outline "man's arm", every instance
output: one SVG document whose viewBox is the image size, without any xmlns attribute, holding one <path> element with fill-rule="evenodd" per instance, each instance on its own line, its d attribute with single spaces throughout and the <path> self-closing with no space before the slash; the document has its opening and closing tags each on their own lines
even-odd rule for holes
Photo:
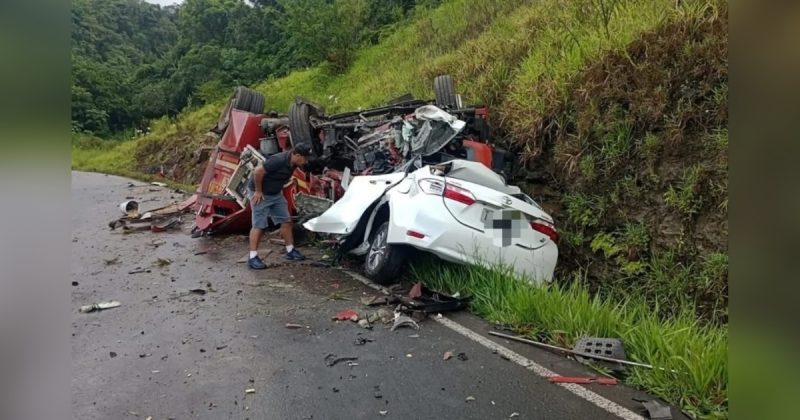
<svg viewBox="0 0 800 420">
<path fill-rule="evenodd" d="M 263 165 L 259 165 L 254 172 L 254 185 L 255 191 L 251 200 L 251 204 L 258 204 L 263 198 L 263 193 L 262 189 L 264 176 L 266 172 Z"/>
</svg>

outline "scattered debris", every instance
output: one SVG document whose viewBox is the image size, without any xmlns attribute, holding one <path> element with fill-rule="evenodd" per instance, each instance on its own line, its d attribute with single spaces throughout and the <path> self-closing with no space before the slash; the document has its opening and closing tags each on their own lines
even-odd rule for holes
<svg viewBox="0 0 800 420">
<path fill-rule="evenodd" d="M 195 289 L 191 289 L 188 291 L 195 294 L 204 295 L 208 292 L 206 290 L 199 288 Z"/>
<path fill-rule="evenodd" d="M 593 361 L 578 354 L 581 353 L 588 355 L 599 355 L 620 360 L 627 360 L 623 342 L 615 338 L 593 337 L 581 337 L 571 349 L 576 352 L 576 358 L 579 362 L 587 364 Z M 608 368 L 617 371 L 625 371 L 625 365 L 618 363 L 604 362 L 594 362 L 599 363 Z"/>
<path fill-rule="evenodd" d="M 468 402 L 474 401 L 476 400 L 475 397 L 471 396 L 467 396 L 469 397 L 466 397 L 465 401 Z"/>
<path fill-rule="evenodd" d="M 168 266 L 168 265 L 172 264 L 173 261 L 169 259 L 163 258 L 158 258 L 154 265 L 156 265 L 160 267 Z"/>
<path fill-rule="evenodd" d="M 128 274 L 133 275 L 131 274 L 147 273 L 151 273 L 151 270 L 149 269 L 137 269 L 135 270 L 129 271 Z"/>
<path fill-rule="evenodd" d="M 106 302 L 101 302 L 88 305 L 84 305 L 79 308 L 79 312 L 86 313 L 118 307 L 122 304 L 118 301 L 110 301 Z"/>
<path fill-rule="evenodd" d="M 304 327 L 300 324 L 288 323 L 284 326 L 288 329 L 299 329 Z"/>
<path fill-rule="evenodd" d="M 356 362 L 347 362 L 348 367 L 352 367 L 360 365 Z"/>
<path fill-rule="evenodd" d="M 113 358 L 117 357 L 117 353 L 112 351 L 110 353 L 109 351 L 109 355 L 112 359 Z"/>
<path fill-rule="evenodd" d="M 355 311 L 351 309 L 347 309 L 340 312 L 333 317 L 334 320 L 344 321 L 345 320 L 350 320 L 354 322 L 358 321 L 358 313 Z"/>
<path fill-rule="evenodd" d="M 547 344 L 538 342 L 520 337 L 503 334 L 491 330 L 488 334 L 533 345 L 574 355 L 578 355 L 595 359 L 627 365 L 633 366 L 644 367 L 652 369 L 666 370 L 662 368 L 655 368 L 651 365 L 625 360 L 616 359 L 594 354 L 589 354 Z M 674 370 L 671 370 L 672 373 L 678 373 Z"/>
<path fill-rule="evenodd" d="M 80 284 L 76 281 L 72 281 L 71 284 L 73 286 L 77 286 Z"/>
<path fill-rule="evenodd" d="M 250 388 L 245 390 L 245 394 L 251 394 L 255 393 L 255 389 L 254 388 Z"/>
<path fill-rule="evenodd" d="M 457 356 L 457 359 L 461 361 L 467 361 L 468 359 L 467 355 L 463 352 L 459 352 Z"/>
<path fill-rule="evenodd" d="M 372 327 L 368 319 L 361 319 L 358 321 L 358 325 L 363 328 L 366 329 L 371 329 Z"/>
<path fill-rule="evenodd" d="M 138 215 L 139 203 L 133 200 L 128 200 L 120 203 L 119 207 L 122 213 L 130 217 L 134 217 Z"/>
<path fill-rule="evenodd" d="M 457 311 L 466 308 L 470 302 L 470 297 L 461 297 L 458 295 L 449 295 L 431 290 L 417 282 L 414 286 L 408 296 L 395 296 L 400 302 L 410 310 L 416 313 L 424 314 Z"/>
<path fill-rule="evenodd" d="M 453 354 L 451 351 L 446 351 L 443 356 L 443 360 L 447 361 L 448 360 L 451 358 L 452 358 Z"/>
<path fill-rule="evenodd" d="M 671 407 L 662 405 L 656 400 L 647 400 L 633 399 L 636 401 L 641 403 L 647 411 L 650 419 L 655 420 L 668 420 L 673 418 L 671 412 Z"/>
<path fill-rule="evenodd" d="M 331 367 L 341 362 L 351 361 L 355 361 L 358 360 L 358 357 L 338 357 L 334 354 L 328 354 L 324 359 L 327 365 L 327 366 Z"/>
<path fill-rule="evenodd" d="M 418 298 L 418 297 L 422 296 L 422 282 L 418 282 L 414 284 L 409 292 L 408 297 L 412 299 Z"/>
<path fill-rule="evenodd" d="M 618 385 L 618 381 L 616 378 L 594 377 L 568 377 L 556 375 L 548 377 L 548 380 L 552 383 L 565 383 L 588 384 L 614 385 Z"/>
<path fill-rule="evenodd" d="M 406 326 L 412 327 L 418 331 L 420 327 L 414 320 L 407 316 L 402 315 L 401 316 L 399 312 L 395 314 L 394 323 L 392 327 L 391 326 L 391 331 L 395 331 L 398 328 Z"/>
<path fill-rule="evenodd" d="M 509 418 L 513 418 L 521 416 L 520 415 L 520 414 L 516 412 L 513 412 L 509 417 Z"/>
<path fill-rule="evenodd" d="M 162 182 L 151 182 L 151 185 L 153 185 L 161 187 L 167 187 L 167 184 Z"/>
<path fill-rule="evenodd" d="M 207 254 L 207 251 L 198 251 L 200 252 L 195 252 L 194 255 L 196 256 L 200 255 L 204 255 Z"/>
<path fill-rule="evenodd" d="M 384 305 L 389 303 L 388 297 L 384 296 L 367 296 L 361 298 L 361 303 L 366 306 L 371 306 Z"/>
<path fill-rule="evenodd" d="M 386 416 L 388 414 L 388 410 L 383 410 L 378 413 L 382 416 Z"/>
<path fill-rule="evenodd" d="M 363 345 L 367 343 L 368 342 L 373 342 L 374 340 L 368 338 L 362 337 L 358 337 L 355 341 L 354 345 Z"/>
<path fill-rule="evenodd" d="M 119 261 L 119 257 L 115 257 L 112 259 L 104 259 L 104 264 L 107 265 L 113 265 L 118 263 Z"/>
<path fill-rule="evenodd" d="M 409 358 L 411 358 L 414 356 L 410 353 L 405 355 L 407 356 L 405 357 Z"/>
<path fill-rule="evenodd" d="M 408 338 L 418 338 L 420 337 L 419 334 L 413 334 L 408 336 L 410 337 Z"/>
</svg>

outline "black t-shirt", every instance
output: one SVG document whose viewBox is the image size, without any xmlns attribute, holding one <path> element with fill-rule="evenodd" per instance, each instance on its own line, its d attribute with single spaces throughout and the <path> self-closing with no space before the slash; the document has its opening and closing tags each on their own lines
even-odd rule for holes
<svg viewBox="0 0 800 420">
<path fill-rule="evenodd" d="M 291 151 L 286 151 L 271 156 L 264 161 L 263 166 L 265 173 L 262 184 L 262 192 L 266 195 L 274 195 L 280 193 L 285 185 L 290 179 L 294 170 L 290 160 Z M 255 178 L 253 175 L 249 182 L 249 188 L 255 191 Z"/>
</svg>

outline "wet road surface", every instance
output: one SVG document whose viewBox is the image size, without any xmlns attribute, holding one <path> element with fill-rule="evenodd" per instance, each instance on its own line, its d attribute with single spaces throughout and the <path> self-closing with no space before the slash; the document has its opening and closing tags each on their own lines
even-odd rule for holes
<svg viewBox="0 0 800 420">
<path fill-rule="evenodd" d="M 321 257 L 319 249 L 302 247 L 310 262 L 284 264 L 280 246 L 263 245 L 275 251 L 265 260 L 282 265 L 262 271 L 253 271 L 237 261 L 247 253 L 247 238 L 240 235 L 192 239 L 189 233 L 193 216 L 185 216 L 182 228 L 163 233 L 111 231 L 107 223 L 121 216 L 118 204 L 133 196 L 145 211 L 185 198 L 169 189 L 114 176 L 73 172 L 71 213 L 73 228 L 71 265 L 72 297 L 72 416 L 76 419 L 313 419 L 505 419 L 518 412 L 518 419 L 592 419 L 617 418 L 608 412 L 432 320 L 421 322 L 419 331 L 405 328 L 392 332 L 382 324 L 368 331 L 349 321 L 335 322 L 330 318 L 340 310 L 375 311 L 360 304 L 360 297 L 379 294 L 339 270 L 314 266 Z M 571 360 L 521 344 L 491 339 L 562 375 L 597 375 Z M 640 414 L 633 397 L 646 398 L 644 394 L 622 386 L 608 387 L 593 385 L 587 388 Z M 491 326 L 466 312 L 447 316 L 485 337 Z M 94 313 L 78 313 L 78 306 L 108 300 L 119 300 L 122 306 Z M 329 367 L 324 360 L 330 354 L 358 358 L 353 365 L 345 362 Z M 445 351 L 466 354 L 468 360 L 441 360 Z M 303 328 L 287 329 L 286 323 L 301 324 Z M 360 337 L 371 340 L 360 346 L 355 343 Z M 204 289 L 205 294 L 192 293 L 192 289 Z"/>
</svg>

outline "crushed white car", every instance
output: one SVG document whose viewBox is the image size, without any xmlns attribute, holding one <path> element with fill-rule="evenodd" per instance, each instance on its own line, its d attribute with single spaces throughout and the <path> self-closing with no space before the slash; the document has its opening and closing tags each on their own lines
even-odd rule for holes
<svg viewBox="0 0 800 420">
<path fill-rule="evenodd" d="M 429 252 L 445 260 L 458 263 L 509 266 L 518 276 L 534 283 L 551 282 L 558 255 L 557 232 L 552 218 L 536 202 L 517 187 L 507 185 L 503 177 L 480 163 L 457 159 L 443 163 L 423 166 L 418 162 L 410 162 L 403 171 L 382 175 L 355 176 L 348 186 L 344 196 L 321 215 L 305 223 L 304 227 L 310 231 L 337 235 L 340 239 L 341 251 L 366 256 L 364 269 L 367 275 L 376 282 L 386 284 L 396 281 L 408 255 L 409 247 Z"/>
</svg>

